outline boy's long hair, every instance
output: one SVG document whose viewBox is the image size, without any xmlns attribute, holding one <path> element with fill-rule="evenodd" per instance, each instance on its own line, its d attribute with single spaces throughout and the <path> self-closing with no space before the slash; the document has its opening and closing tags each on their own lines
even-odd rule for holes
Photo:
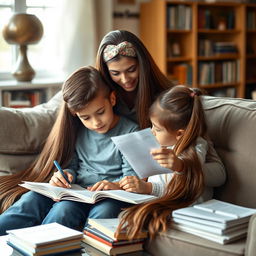
<svg viewBox="0 0 256 256">
<path fill-rule="evenodd" d="M 53 163 L 55 159 L 65 168 L 69 163 L 74 152 L 78 129 L 81 125 L 81 120 L 74 114 L 84 108 L 87 104 L 97 96 L 100 90 L 106 94 L 107 97 L 111 91 L 103 81 L 99 73 L 95 68 L 88 66 L 79 69 L 72 74 L 64 83 L 62 88 L 63 100 L 59 113 L 42 151 L 31 167 L 24 171 L 8 176 L 2 176 L 0 180 L 0 213 L 4 211 L 27 190 L 24 188 L 17 185 L 23 181 L 45 182 L 49 181 L 55 169 Z"/>
<path fill-rule="evenodd" d="M 122 216 L 118 231 L 119 233 L 123 227 L 127 228 L 128 235 L 131 239 L 137 235 L 142 229 L 148 229 L 150 238 L 152 238 L 160 231 L 166 231 L 170 217 L 172 211 L 179 208 L 185 207 L 193 203 L 201 194 L 203 190 L 204 182 L 202 167 L 195 150 L 196 141 L 199 136 L 206 138 L 206 127 L 203 110 L 199 95 L 202 93 L 197 89 L 193 89 L 183 86 L 175 86 L 160 95 L 150 108 L 150 116 L 157 118 L 160 124 L 165 127 L 168 131 L 176 131 L 180 129 L 184 129 L 184 133 L 175 145 L 174 150 L 175 154 L 183 160 L 184 165 L 184 169 L 182 173 L 174 173 L 172 178 L 167 187 L 164 195 L 160 198 L 150 202 L 134 206 L 125 210 Z"/>
<path fill-rule="evenodd" d="M 130 42 L 134 46 L 136 53 L 136 59 L 138 60 L 139 76 L 139 80 L 137 88 L 137 94 L 135 103 L 135 107 L 138 121 L 140 128 L 145 128 L 150 126 L 148 111 L 156 96 L 163 91 L 173 86 L 173 83 L 162 73 L 158 67 L 150 54 L 140 39 L 132 33 L 128 31 L 122 30 L 114 30 L 105 35 L 102 40 L 99 47 L 96 59 L 96 67 L 101 73 L 107 83 L 118 93 L 121 89 L 119 85 L 115 84 L 111 77 L 109 73 L 108 67 L 103 58 L 103 53 L 106 46 L 111 45 L 117 45 L 125 41 Z M 121 56 L 117 55 L 118 56 L 109 61 L 112 61 Z"/>
</svg>

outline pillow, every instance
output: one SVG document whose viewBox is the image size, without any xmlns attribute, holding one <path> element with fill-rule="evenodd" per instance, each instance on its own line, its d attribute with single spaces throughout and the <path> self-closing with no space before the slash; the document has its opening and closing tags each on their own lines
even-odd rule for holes
<svg viewBox="0 0 256 256">
<path fill-rule="evenodd" d="M 19 109 L 0 107 L 0 124 L 1 122 L 0 131 L 0 154 L 37 154 L 41 150 L 44 143 L 54 123 L 62 99 L 61 92 L 58 92 L 52 99 L 46 103 L 36 106 L 32 108 L 25 108 Z"/>
</svg>

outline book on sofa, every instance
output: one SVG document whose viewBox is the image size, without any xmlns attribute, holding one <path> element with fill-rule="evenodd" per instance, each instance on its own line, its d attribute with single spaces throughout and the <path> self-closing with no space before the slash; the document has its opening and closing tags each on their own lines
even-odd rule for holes
<svg viewBox="0 0 256 256">
<path fill-rule="evenodd" d="M 156 197 L 152 195 L 141 194 L 129 192 L 122 190 L 114 190 L 94 191 L 90 191 L 76 184 L 72 184 L 72 188 L 65 188 L 54 186 L 48 183 L 33 182 L 29 182 L 25 181 L 25 182 L 19 185 L 23 187 L 41 194 L 51 198 L 54 200 L 69 200 L 76 201 L 93 204 L 98 201 L 105 198 L 111 198 L 122 201 L 134 204 L 137 204 L 155 199 Z"/>
<path fill-rule="evenodd" d="M 221 201 L 213 199 L 193 206 L 180 209 L 173 211 L 172 216 L 172 227 L 181 231 L 187 232 L 222 244 L 225 244 L 246 236 L 247 232 L 249 219 L 252 215 L 256 213 L 256 209 L 244 207 Z"/>
</svg>

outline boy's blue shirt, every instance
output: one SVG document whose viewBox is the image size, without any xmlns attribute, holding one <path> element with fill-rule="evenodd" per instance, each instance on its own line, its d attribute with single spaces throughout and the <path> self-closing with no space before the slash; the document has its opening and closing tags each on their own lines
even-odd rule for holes
<svg viewBox="0 0 256 256">
<path fill-rule="evenodd" d="M 136 176 L 136 174 L 124 157 L 112 141 L 111 137 L 133 132 L 139 130 L 138 125 L 125 117 L 121 116 L 119 121 L 116 126 L 106 133 L 104 134 L 100 134 L 94 131 L 89 130 L 83 126 L 79 130 L 75 149 L 75 153 L 68 167 L 68 171 L 73 175 L 73 179 L 72 183 L 75 183 L 85 187 L 90 186 L 101 180 L 116 181 L 120 180 L 123 176 Z"/>
</svg>

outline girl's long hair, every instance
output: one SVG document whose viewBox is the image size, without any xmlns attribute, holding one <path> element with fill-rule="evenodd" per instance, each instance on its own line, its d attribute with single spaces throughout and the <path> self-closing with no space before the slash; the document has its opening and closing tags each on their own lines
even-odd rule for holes
<svg viewBox="0 0 256 256">
<path fill-rule="evenodd" d="M 129 238 L 135 237 L 141 230 L 146 229 L 148 230 L 150 238 L 153 238 L 157 232 L 166 230 L 170 221 L 170 216 L 172 211 L 192 204 L 202 193 L 204 185 L 204 179 L 201 164 L 195 150 L 196 141 L 199 136 L 206 138 L 206 127 L 203 110 L 199 96 L 201 91 L 183 86 L 175 86 L 160 95 L 150 108 L 150 116 L 155 116 L 158 120 L 160 124 L 170 131 L 176 131 L 180 129 L 184 129 L 184 133 L 175 145 L 174 150 L 175 154 L 183 160 L 184 165 L 184 169 L 182 173 L 174 173 L 172 178 L 166 188 L 165 194 L 160 198 L 150 202 L 134 206 L 125 210 L 122 216 L 118 231 L 119 232 L 125 227 L 127 231 Z"/>
<path fill-rule="evenodd" d="M 7 176 L 2 176 L 0 180 L 0 212 L 4 211 L 27 190 L 24 188 L 17 185 L 23 181 L 45 182 L 49 181 L 55 169 L 53 164 L 53 160 L 57 160 L 63 168 L 67 167 L 71 159 L 74 152 L 78 129 L 81 125 L 79 118 L 74 114 L 85 107 L 87 103 L 96 97 L 100 89 L 108 93 L 110 90 L 104 82 L 99 73 L 95 68 L 89 66 L 81 68 L 74 72 L 64 83 L 62 88 L 63 100 L 59 113 L 51 131 L 39 156 L 29 169 Z"/>
<path fill-rule="evenodd" d="M 102 40 L 99 47 L 96 59 L 96 66 L 108 84 L 114 88 L 117 92 L 122 89 L 111 79 L 108 68 L 103 58 L 103 52 L 107 45 L 117 45 L 122 42 L 127 41 L 131 43 L 134 47 L 136 52 L 139 68 L 139 75 L 138 90 L 135 105 L 138 121 L 140 128 L 145 128 L 150 126 L 148 111 L 150 106 L 154 101 L 156 96 L 161 92 L 168 88 L 173 86 L 172 82 L 162 73 L 155 63 L 152 57 L 140 39 L 130 32 L 122 30 L 116 30 L 108 33 Z"/>
</svg>

